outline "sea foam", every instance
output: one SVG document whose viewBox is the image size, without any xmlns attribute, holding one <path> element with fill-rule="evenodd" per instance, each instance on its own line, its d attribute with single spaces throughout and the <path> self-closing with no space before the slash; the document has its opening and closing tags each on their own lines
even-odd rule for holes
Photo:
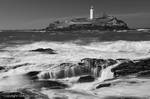
<svg viewBox="0 0 150 99">
<path fill-rule="evenodd" d="M 145 58 L 150 56 L 150 41 L 140 41 L 136 42 L 130 41 L 123 41 L 103 42 L 97 42 L 95 41 L 88 44 L 83 45 L 72 42 L 46 42 L 42 41 L 44 42 L 36 42 L 25 44 L 17 44 L 13 46 L 9 46 L 2 49 L 1 50 L 3 51 L 0 51 L 0 60 L 1 66 L 5 66 L 7 67 L 19 65 L 24 64 L 33 64 L 28 66 L 23 66 L 13 70 L 13 72 L 17 72 L 21 70 L 23 71 L 40 70 L 40 71 L 43 70 L 49 69 L 51 66 L 56 65 L 63 63 L 75 63 L 79 61 L 84 58 L 101 58 L 105 59 L 109 58 L 113 59 L 122 58 L 127 58 L 134 59 L 141 58 Z M 31 52 L 31 50 L 34 50 L 39 48 L 50 48 L 56 51 L 57 54 L 45 54 L 38 52 Z"/>
</svg>

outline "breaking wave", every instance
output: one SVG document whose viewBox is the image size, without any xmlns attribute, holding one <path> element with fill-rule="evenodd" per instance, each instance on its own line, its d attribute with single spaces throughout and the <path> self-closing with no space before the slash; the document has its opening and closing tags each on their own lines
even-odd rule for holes
<svg viewBox="0 0 150 99">
<path fill-rule="evenodd" d="M 1 66 L 7 66 L 5 67 L 15 66 L 27 63 L 31 65 L 27 66 L 22 66 L 10 72 L 15 73 L 19 72 L 17 71 L 27 72 L 25 71 L 40 70 L 40 71 L 43 70 L 48 69 L 55 64 L 57 65 L 63 63 L 72 63 L 77 62 L 84 58 L 101 58 L 106 59 L 110 58 L 114 59 L 119 58 L 127 58 L 134 59 L 141 58 L 145 58 L 150 56 L 150 41 L 140 41 L 136 42 L 130 41 L 123 41 L 103 42 L 98 42 L 94 41 L 88 44 L 78 44 L 74 42 L 76 41 L 66 42 L 47 42 L 44 41 L 40 42 L 35 42 L 23 44 L 17 44 L 15 45 L 2 48 L 0 52 L 0 60 Z M 57 54 L 45 54 L 38 52 L 33 52 L 30 50 L 34 50 L 39 48 L 50 48 L 56 51 Z"/>
<path fill-rule="evenodd" d="M 5 50 L 22 50 L 20 51 L 33 50 L 39 48 L 53 48 L 57 50 L 61 48 L 79 49 L 81 48 L 97 50 L 101 51 L 114 52 L 141 52 L 139 53 L 145 52 L 149 52 L 150 50 L 150 41 L 120 41 L 104 42 L 98 42 L 94 41 L 84 45 L 84 42 L 82 45 L 77 43 L 76 41 L 72 41 L 70 42 L 36 42 L 28 44 L 21 45 L 17 45 L 13 47 L 6 47 Z M 85 41 L 80 41 L 80 43 L 83 42 Z"/>
<path fill-rule="evenodd" d="M 146 53 L 150 52 L 150 42 L 148 41 L 140 41 L 136 42 L 130 41 L 116 41 L 112 42 L 96 42 L 89 44 L 91 45 L 85 46 L 85 48 L 97 50 L 101 51 L 112 52 L 133 52 L 142 53 Z"/>
</svg>

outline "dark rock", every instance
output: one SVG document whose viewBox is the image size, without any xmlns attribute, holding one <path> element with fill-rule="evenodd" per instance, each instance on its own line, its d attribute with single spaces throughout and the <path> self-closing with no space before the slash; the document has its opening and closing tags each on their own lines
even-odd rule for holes
<svg viewBox="0 0 150 99">
<path fill-rule="evenodd" d="M 0 71 L 6 69 L 4 67 L 0 66 Z"/>
<path fill-rule="evenodd" d="M 25 76 L 29 78 L 27 79 L 34 80 L 38 79 L 38 74 L 41 72 L 39 71 L 32 71 L 25 74 Z"/>
<path fill-rule="evenodd" d="M 131 96 L 108 96 L 101 99 L 147 99 L 149 98 L 143 97 Z"/>
<path fill-rule="evenodd" d="M 142 70 L 140 71 L 144 70 L 142 71 L 146 70 L 150 70 L 150 58 L 145 59 L 135 60 L 135 65 L 137 65 L 137 68 L 140 69 Z"/>
<path fill-rule="evenodd" d="M 29 63 L 24 63 L 22 64 L 21 64 L 13 66 L 1 67 L 0 68 L 0 72 L 1 70 L 5 72 L 6 72 L 12 69 L 15 69 L 20 67 L 32 65 Z"/>
<path fill-rule="evenodd" d="M 48 96 L 45 95 L 35 90 L 27 89 L 21 89 L 15 92 L 0 92 L 0 99 L 49 99 Z"/>
<path fill-rule="evenodd" d="M 111 83 L 104 83 L 99 85 L 95 88 L 98 89 L 104 87 L 110 87 L 111 85 Z"/>
<path fill-rule="evenodd" d="M 36 52 L 40 52 L 50 54 L 56 54 L 56 53 L 53 49 L 47 48 L 46 49 L 42 48 L 37 48 L 39 49 L 32 50 L 30 51 Z"/>
<path fill-rule="evenodd" d="M 70 87 L 68 85 L 58 81 L 44 80 L 37 80 L 33 82 L 34 84 L 33 83 L 33 88 L 38 89 L 44 88 L 49 89 L 64 89 Z"/>
<path fill-rule="evenodd" d="M 30 89 L 23 89 L 17 90 L 20 92 L 24 94 L 24 95 L 29 97 L 29 99 L 48 99 L 50 98 L 46 95 L 37 90 L 29 88 Z M 27 97 L 27 99 L 28 99 L 28 98 Z"/>
<path fill-rule="evenodd" d="M 150 77 L 150 70 L 145 70 L 147 71 L 142 71 L 136 74 L 138 75 L 135 76 L 140 77 Z"/>
<path fill-rule="evenodd" d="M 118 60 L 116 61 L 125 62 L 130 62 L 132 60 L 128 59 L 120 58 L 115 60 Z"/>
<path fill-rule="evenodd" d="M 86 76 L 81 76 L 78 81 L 79 82 L 81 83 L 86 82 L 92 82 L 96 79 L 92 76 L 88 76 L 90 75 Z"/>
<path fill-rule="evenodd" d="M 0 99 L 26 99 L 26 98 L 22 93 L 18 92 L 0 92 Z"/>
<path fill-rule="evenodd" d="M 123 59 L 125 60 L 120 60 L 122 63 L 116 67 L 112 69 L 112 73 L 113 71 L 115 75 L 115 77 L 124 76 L 130 75 L 133 74 L 138 73 L 142 71 L 150 70 L 150 59 L 148 58 L 146 59 L 132 60 L 126 59 L 128 60 Z"/>
<path fill-rule="evenodd" d="M 28 66 L 32 64 L 29 63 L 23 63 L 25 64 L 21 64 L 13 66 L 7 69 L 14 69 L 24 66 Z"/>
<path fill-rule="evenodd" d="M 136 68 L 135 65 L 135 63 L 133 61 L 129 60 L 121 60 L 119 61 L 123 62 L 116 67 L 111 69 L 113 70 L 110 71 L 114 72 L 116 77 L 122 75 L 120 76 L 124 76 L 135 73 L 138 71 L 134 68 Z"/>
<path fill-rule="evenodd" d="M 100 67 L 98 66 L 102 67 L 101 66 L 105 68 L 108 66 L 113 65 L 117 63 L 117 61 L 112 59 L 105 59 L 107 60 L 103 59 L 93 59 L 89 58 L 85 58 L 81 60 L 81 64 L 82 62 L 85 66 L 92 67 L 90 66 L 96 67 Z"/>
<path fill-rule="evenodd" d="M 27 73 L 26 74 L 26 75 L 31 76 L 35 76 L 41 72 L 39 71 L 32 71 Z"/>
</svg>

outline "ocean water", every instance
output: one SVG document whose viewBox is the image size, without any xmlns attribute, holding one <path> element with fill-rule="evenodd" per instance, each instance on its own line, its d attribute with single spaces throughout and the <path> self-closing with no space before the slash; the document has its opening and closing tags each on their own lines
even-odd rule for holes
<svg viewBox="0 0 150 99">
<path fill-rule="evenodd" d="M 9 90 L 18 87 L 23 86 L 24 83 L 30 83 L 24 77 L 16 76 L 14 75 L 18 75 L 32 71 L 44 71 L 49 70 L 50 67 L 63 63 L 74 63 L 78 62 L 84 58 L 96 58 L 109 59 L 107 58 L 115 59 L 122 58 L 133 59 L 137 59 L 146 58 L 150 57 L 150 33 L 142 32 L 131 31 L 129 32 L 112 32 L 90 33 L 85 34 L 81 33 L 48 33 L 26 32 L 0 32 L 0 66 L 3 67 L 12 68 L 16 66 L 20 66 L 18 68 L 12 69 L 6 72 L 0 72 L 0 91 Z M 137 96 L 139 95 L 144 96 L 149 94 L 143 94 L 134 90 L 138 90 L 143 90 L 144 92 L 149 91 L 147 87 L 144 88 L 135 86 L 126 86 L 129 90 L 125 90 L 118 86 L 116 88 L 109 88 L 93 91 L 87 91 L 92 89 L 92 86 L 99 82 L 101 82 L 108 79 L 113 78 L 113 73 L 109 70 L 112 68 L 106 68 L 102 74 L 103 76 L 96 81 L 91 83 L 74 84 L 69 90 L 74 91 L 78 91 L 78 95 L 76 92 L 70 92 L 66 90 L 62 92 L 58 90 L 53 91 L 53 93 L 59 92 L 63 94 L 68 95 L 69 99 L 76 99 L 77 96 L 81 97 L 81 99 L 84 97 L 87 99 L 81 90 L 86 90 L 86 93 L 91 98 L 99 99 L 99 96 L 95 95 L 94 93 L 105 96 L 108 95 L 118 95 L 118 94 L 122 95 L 129 96 L 133 94 Z M 51 54 L 36 52 L 31 51 L 39 48 L 50 48 L 56 51 L 57 54 Z M 53 90 L 44 90 L 43 93 L 48 94 Z M 2 78 L 7 76 L 12 76 L 8 79 L 4 80 Z M 146 86 L 150 83 L 149 79 L 148 82 L 142 86 Z M 132 87 L 136 88 L 133 90 Z M 77 79 L 76 77 L 72 79 Z M 74 97 L 70 96 L 74 95 Z M 103 92 L 100 91 L 103 90 Z M 149 87 L 150 90 L 150 86 Z"/>
</svg>

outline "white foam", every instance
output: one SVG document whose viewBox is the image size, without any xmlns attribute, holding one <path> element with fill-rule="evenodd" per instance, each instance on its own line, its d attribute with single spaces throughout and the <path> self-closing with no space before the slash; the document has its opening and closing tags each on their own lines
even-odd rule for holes
<svg viewBox="0 0 150 99">
<path fill-rule="evenodd" d="M 90 49 L 91 49 L 107 52 L 129 52 L 142 53 L 146 53 L 150 52 L 150 41 L 140 41 L 136 42 L 130 41 L 116 41 L 112 42 L 100 42 L 102 43 L 98 42 L 93 43 L 89 44 L 91 45 L 85 46 L 85 48 Z"/>
<path fill-rule="evenodd" d="M 82 45 L 76 44 L 72 42 L 64 42 L 66 43 L 58 42 L 38 42 L 27 44 L 11 46 L 4 48 L 4 50 L 6 51 L 0 52 L 0 60 L 1 66 L 14 66 L 20 64 L 29 63 L 34 65 L 30 66 L 27 66 L 20 69 L 24 69 L 24 71 L 39 70 L 43 70 L 48 68 L 51 67 L 51 64 L 58 64 L 66 62 L 79 62 L 81 59 L 86 58 L 114 58 L 112 59 L 121 58 L 128 58 L 133 59 L 149 57 L 150 55 L 149 51 L 150 49 L 150 41 L 130 42 L 132 41 L 115 41 L 113 42 L 94 42 L 86 45 Z M 42 53 L 30 52 L 30 50 L 38 49 L 36 48 L 50 48 L 54 50 L 56 50 L 57 54 L 44 54 Z M 20 71 L 21 70 L 16 70 L 16 72 Z"/>
<path fill-rule="evenodd" d="M 106 68 L 101 70 L 101 75 L 98 80 L 100 82 L 105 81 L 103 80 L 113 79 L 114 77 L 114 73 L 110 70 L 113 68 L 119 65 L 121 63 L 119 62 L 115 64 Z"/>
</svg>

